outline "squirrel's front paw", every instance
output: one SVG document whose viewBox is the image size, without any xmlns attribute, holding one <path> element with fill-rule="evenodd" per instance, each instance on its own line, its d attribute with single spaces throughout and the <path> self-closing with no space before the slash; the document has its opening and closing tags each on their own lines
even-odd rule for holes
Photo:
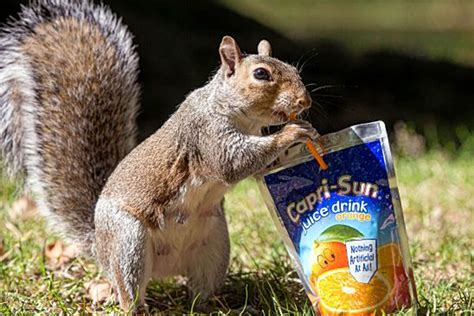
<svg viewBox="0 0 474 316">
<path fill-rule="evenodd" d="M 295 143 L 302 142 L 306 141 L 308 138 L 314 140 L 319 135 L 315 128 L 308 122 L 303 120 L 298 120 L 289 123 L 281 130 L 279 142 L 282 147 L 286 147 L 291 145 Z"/>
</svg>

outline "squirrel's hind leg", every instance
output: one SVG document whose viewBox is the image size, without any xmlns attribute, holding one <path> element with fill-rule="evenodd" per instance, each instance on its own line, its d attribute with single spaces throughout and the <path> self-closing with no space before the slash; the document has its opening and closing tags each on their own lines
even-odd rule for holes
<svg viewBox="0 0 474 316">
<path fill-rule="evenodd" d="M 142 310 L 145 306 L 145 291 L 150 278 L 152 266 L 152 245 L 145 225 L 112 202 L 101 198 L 98 202 L 95 210 L 96 244 L 98 261 L 106 272 L 113 284 L 119 300 L 121 308 L 125 311 L 133 311 Z"/>
<path fill-rule="evenodd" d="M 227 224 L 223 209 L 222 201 L 217 207 L 217 212 L 207 218 L 202 219 L 207 222 L 203 225 L 209 225 L 209 230 L 207 231 L 208 237 L 200 241 L 186 259 L 187 264 L 185 269 L 185 273 L 188 279 L 188 286 L 192 296 L 191 298 L 200 304 L 205 302 L 218 289 L 224 284 L 229 264 L 230 246 Z"/>
</svg>

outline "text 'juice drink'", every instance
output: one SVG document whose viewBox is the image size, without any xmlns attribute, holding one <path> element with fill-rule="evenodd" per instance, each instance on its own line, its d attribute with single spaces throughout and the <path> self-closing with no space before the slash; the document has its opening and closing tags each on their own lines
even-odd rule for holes
<svg viewBox="0 0 474 316">
<path fill-rule="evenodd" d="M 295 263 L 296 268 L 316 311 L 323 315 L 381 315 L 416 306 L 416 294 L 405 228 L 388 140 L 383 122 L 374 122 L 355 126 L 320 137 L 319 143 L 324 153 L 324 160 L 330 168 L 323 171 L 303 145 L 293 147 L 270 168 L 257 177 L 267 205 L 270 209 L 288 250 Z"/>
</svg>

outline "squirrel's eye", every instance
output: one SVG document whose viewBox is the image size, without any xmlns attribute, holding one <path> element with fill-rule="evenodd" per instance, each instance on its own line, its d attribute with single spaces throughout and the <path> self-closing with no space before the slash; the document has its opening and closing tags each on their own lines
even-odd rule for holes
<svg viewBox="0 0 474 316">
<path fill-rule="evenodd" d="M 253 74 L 255 79 L 260 80 L 265 80 L 269 81 L 271 79 L 270 76 L 269 72 L 264 68 L 258 68 L 254 70 Z"/>
</svg>

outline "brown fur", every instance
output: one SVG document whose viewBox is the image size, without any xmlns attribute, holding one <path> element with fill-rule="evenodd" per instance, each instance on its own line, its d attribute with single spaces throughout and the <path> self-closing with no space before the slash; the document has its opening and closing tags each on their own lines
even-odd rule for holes
<svg viewBox="0 0 474 316">
<path fill-rule="evenodd" d="M 271 48 L 268 42 L 259 45 L 262 55 L 243 56 L 233 38 L 224 37 L 220 49 L 222 66 L 213 79 L 203 87 L 192 92 L 164 125 L 123 159 L 109 178 L 100 197 L 95 213 L 97 248 L 102 266 L 112 274 L 112 278 L 123 277 L 114 283 L 119 293 L 125 293 L 122 288 L 144 290 L 150 277 L 164 277 L 180 274 L 187 275 L 193 295 L 200 293 L 201 300 L 207 298 L 223 281 L 229 258 L 229 245 L 226 222 L 222 208 L 222 201 L 225 192 L 240 180 L 264 168 L 292 144 L 315 137 L 316 132 L 308 122 L 298 121 L 287 124 L 279 133 L 261 137 L 260 128 L 268 125 L 285 123 L 292 112 L 298 113 L 310 106 L 311 100 L 296 68 L 269 56 Z M 255 79 L 254 72 L 256 68 L 266 68 L 271 77 L 267 80 Z M 134 299 L 132 295 L 124 296 L 120 294 L 120 300 L 122 308 L 128 308 Z M 117 262 L 122 262 L 123 274 L 117 273 L 112 267 Z M 116 236 L 109 236 L 101 231 L 113 231 Z M 131 258 L 123 261 L 124 252 Z"/>
<path fill-rule="evenodd" d="M 303 121 L 290 122 L 278 133 L 262 137 L 259 130 L 264 126 L 287 123 L 289 113 L 300 112 L 309 107 L 311 100 L 295 68 L 272 57 L 269 42 L 259 45 L 260 55 L 242 55 L 239 47 L 231 37 L 224 37 L 219 50 L 222 66 L 212 79 L 203 87 L 192 92 L 160 129 L 126 156 L 133 145 L 137 99 L 136 62 L 130 38 L 111 13 L 88 2 L 40 0 L 36 10 L 25 9 L 26 22 L 18 22 L 27 30 L 18 37 L 0 41 L 20 50 L 10 59 L 22 62 L 1 78 L 9 78 L 16 68 L 28 64 L 22 78 L 28 85 L 19 90 L 9 89 L 7 107 L 1 108 L 0 118 L 9 124 L 9 134 L 17 114 L 11 104 L 35 100 L 19 106 L 32 122 L 20 121 L 27 126 L 24 138 L 18 137 L 23 131 L 1 137 L 3 147 L 8 148 L 24 141 L 27 178 L 39 194 L 39 206 L 43 213 L 74 242 L 78 242 L 84 252 L 94 254 L 113 282 L 123 308 L 130 308 L 138 294 L 138 305 L 143 305 L 146 286 L 151 277 L 166 277 L 178 274 L 187 276 L 192 295 L 200 294 L 202 301 L 207 298 L 224 282 L 229 258 L 229 238 L 222 203 L 224 194 L 237 182 L 261 170 L 291 145 L 317 135 L 310 124 Z M 271 80 L 260 80 L 253 75 L 258 66 L 267 69 Z M 1 149 L 11 157 L 19 153 Z"/>
<path fill-rule="evenodd" d="M 104 133 L 107 115 L 102 111 L 107 111 L 108 100 L 118 100 L 120 92 L 112 91 L 103 84 L 103 80 L 111 80 L 99 72 L 104 68 L 112 69 L 117 62 L 114 48 L 109 46 L 97 28 L 92 25 L 84 24 L 72 18 L 61 18 L 46 24 L 41 24 L 36 27 L 33 34 L 24 41 L 23 50 L 30 58 L 35 71 L 38 88 L 38 98 L 45 114 L 42 115 L 41 122 L 37 127 L 37 133 L 45 136 L 42 140 L 44 165 L 43 172 L 47 182 L 55 185 L 52 191 L 60 198 L 65 196 L 64 190 L 71 192 L 70 184 L 73 183 L 77 186 L 71 199 L 61 201 L 61 207 L 67 209 L 75 208 L 79 205 L 93 205 L 109 174 L 101 174 L 101 170 L 112 170 L 103 166 L 90 166 L 90 157 L 78 157 L 77 152 L 85 153 L 80 147 L 85 145 L 80 140 L 87 142 L 92 139 L 85 139 L 80 130 L 75 129 L 75 122 L 79 120 L 87 124 L 92 121 L 101 123 L 93 127 L 97 134 Z M 95 146 L 87 146 L 94 151 L 87 154 L 96 159 L 101 156 L 100 162 L 117 161 L 127 152 L 104 152 L 98 142 Z M 54 144 L 58 141 L 69 143 L 72 139 L 76 140 L 69 145 L 59 147 Z M 116 122 L 116 133 L 120 135 L 121 122 Z M 67 90 L 60 87 L 78 87 L 76 91 Z M 70 37 L 79 37 L 77 41 L 69 41 Z M 95 181 L 91 181 L 84 173 L 88 173 Z M 87 91 L 80 91 L 86 83 Z M 58 169 L 68 170 L 64 173 L 58 171 Z M 92 184 L 96 189 L 90 190 Z M 84 42 L 89 42 L 87 46 L 83 45 Z M 112 77 L 118 74 L 107 74 Z M 102 123 L 100 117 L 104 118 Z"/>
<path fill-rule="evenodd" d="M 189 161 L 184 148 L 180 148 L 179 141 L 170 139 L 163 133 L 156 133 L 141 144 L 119 165 L 107 183 L 102 193 L 103 197 L 119 197 L 120 205 L 126 209 L 134 216 L 138 218 L 152 228 L 164 228 L 164 220 L 167 204 L 177 197 L 179 189 L 189 177 L 191 172 Z M 123 178 L 122 173 L 126 172 L 129 176 Z"/>
<path fill-rule="evenodd" d="M 125 233 L 129 226 L 139 224 L 135 218 L 130 218 L 125 227 L 120 227 L 121 234 L 115 233 L 112 219 L 102 223 L 106 229 L 95 232 L 94 211 L 98 196 L 109 176 L 122 158 L 135 146 L 136 120 L 139 96 L 138 75 L 138 58 L 133 45 L 131 34 L 118 18 L 104 5 L 95 5 L 91 0 L 34 0 L 27 6 L 22 6 L 21 13 L 0 28 L 0 158 L 6 162 L 7 174 L 13 176 L 20 175 L 25 177 L 25 188 L 36 200 L 39 210 L 54 230 L 79 246 L 82 253 L 95 256 L 99 261 L 108 263 L 107 268 L 124 297 L 131 295 L 130 281 L 122 282 L 127 276 L 138 281 L 143 274 L 141 261 L 145 248 L 136 247 L 138 261 L 127 264 L 131 259 L 126 256 L 115 256 L 109 261 L 109 253 L 120 253 L 128 250 Z M 108 242 L 109 248 L 96 252 L 96 239 Z M 145 235 L 136 229 L 136 237 L 143 241 Z M 124 265 L 130 269 L 123 270 Z"/>
<path fill-rule="evenodd" d="M 130 91 L 125 91 L 121 88 L 128 79 L 119 66 L 118 53 L 116 49 L 104 36 L 98 26 L 70 17 L 61 17 L 46 23 L 38 24 L 31 35 L 24 39 L 22 50 L 28 57 L 33 68 L 38 92 L 37 98 L 42 107 L 34 130 L 39 136 L 39 145 L 42 150 L 41 173 L 40 178 L 47 185 L 45 197 L 54 213 L 65 214 L 77 222 L 77 226 L 83 226 L 92 233 L 94 228 L 93 222 L 92 209 L 105 182 L 116 165 L 131 150 L 133 130 L 129 129 L 131 116 L 116 114 L 126 112 L 132 101 Z M 88 253 L 90 245 L 88 241 L 82 250 Z"/>
<path fill-rule="evenodd" d="M 188 110 L 185 103 L 180 110 L 161 128 L 136 148 L 122 161 L 107 182 L 102 193 L 102 197 L 117 199 L 120 206 L 152 228 L 164 228 L 167 210 L 176 199 L 180 190 L 188 179 L 195 177 L 214 177 L 218 180 L 223 180 L 216 176 L 216 168 L 201 159 L 201 150 L 187 135 L 203 128 L 195 125 L 199 125 L 200 120 L 209 121 L 209 118 L 201 118 Z M 255 105 L 249 114 L 254 119 L 265 121 L 283 119 L 274 115 L 275 111 L 283 111 L 289 115 L 292 111 L 298 112 L 310 105 L 310 99 L 295 67 L 267 57 L 269 56 L 252 55 L 238 60 L 235 67 L 232 80 L 239 97 L 250 103 Z M 276 138 L 269 151 L 274 152 L 280 148 L 289 146 L 295 139 L 305 137 L 305 133 L 294 125 L 290 125 L 284 129 L 280 138 Z M 272 82 L 264 85 L 249 76 L 256 67 L 263 67 L 269 71 L 272 77 Z M 278 108 L 273 107 L 281 90 L 296 98 L 295 104 L 291 103 L 291 108 L 286 104 Z M 219 140 L 210 135 L 208 137 L 218 146 Z M 271 47 L 264 47 L 263 51 L 267 53 L 271 52 Z M 213 210 L 200 210 L 205 214 L 212 214 Z M 304 105 L 298 105 L 298 99 L 304 99 Z M 195 119 L 197 123 L 190 123 L 190 118 Z"/>
</svg>

